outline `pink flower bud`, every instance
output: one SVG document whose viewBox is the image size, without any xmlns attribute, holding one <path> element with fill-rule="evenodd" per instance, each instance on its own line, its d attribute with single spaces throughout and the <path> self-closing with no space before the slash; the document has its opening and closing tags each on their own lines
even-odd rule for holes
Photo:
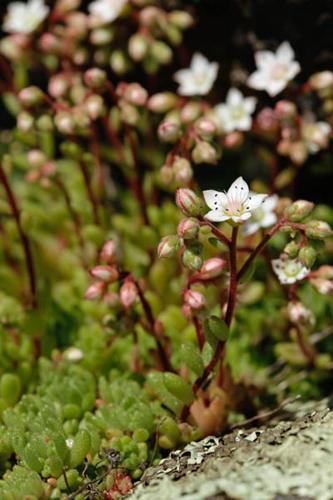
<svg viewBox="0 0 333 500">
<path fill-rule="evenodd" d="M 165 22 L 165 13 L 160 9 L 154 6 L 148 6 L 141 10 L 141 11 L 139 15 L 139 20 L 142 25 L 149 27 L 151 27 L 160 22 L 161 20 Z"/>
<path fill-rule="evenodd" d="M 274 110 L 272 108 L 266 107 L 259 112 L 256 118 L 256 123 L 257 127 L 261 129 L 262 131 L 270 133 L 275 133 L 277 130 L 279 126 L 279 121 L 276 115 Z"/>
<path fill-rule="evenodd" d="M 174 179 L 174 172 L 172 166 L 166 164 L 162 166 L 160 170 L 160 179 L 163 184 L 168 185 L 172 183 Z"/>
<path fill-rule="evenodd" d="M 39 45 L 40 49 L 45 53 L 54 54 L 60 53 L 59 52 L 61 48 L 61 43 L 59 39 L 53 34 L 49 33 L 43 33 L 40 38 L 39 41 Z"/>
<path fill-rule="evenodd" d="M 41 174 L 46 177 L 50 177 L 54 175 L 56 171 L 56 162 L 55 162 L 51 160 L 47 160 L 42 166 L 40 170 Z"/>
<path fill-rule="evenodd" d="M 34 86 L 30 86 L 23 89 L 19 92 L 18 96 L 19 100 L 23 106 L 30 107 L 32 107 L 42 102 L 44 98 L 44 94 L 43 93 L 38 87 Z"/>
<path fill-rule="evenodd" d="M 216 257 L 208 259 L 204 262 L 200 270 L 200 279 L 207 280 L 215 278 L 221 275 L 225 265 L 225 260 L 222 259 L 217 257 Z"/>
<path fill-rule="evenodd" d="M 46 160 L 46 157 L 44 153 L 40 150 L 36 149 L 31 149 L 27 154 L 27 159 L 30 165 L 37 168 L 41 167 Z"/>
<path fill-rule="evenodd" d="M 333 266 L 327 265 L 322 265 L 315 271 L 311 273 L 311 275 L 316 277 L 317 278 L 324 279 L 333 280 Z"/>
<path fill-rule="evenodd" d="M 181 156 L 176 156 L 176 157 L 172 165 L 174 176 L 174 178 L 178 185 L 182 186 L 186 186 L 189 183 L 193 176 L 193 173 L 191 165 L 189 161 L 185 158 L 179 157 Z"/>
<path fill-rule="evenodd" d="M 179 240 L 177 236 L 173 235 L 168 235 L 170 236 L 165 236 L 161 241 L 158 246 L 157 253 L 159 258 L 168 258 L 173 256 L 176 254 L 179 247 Z"/>
<path fill-rule="evenodd" d="M 276 103 L 275 110 L 276 114 L 279 119 L 290 119 L 295 117 L 297 113 L 297 109 L 295 104 L 291 101 L 285 100 L 281 100 Z"/>
<path fill-rule="evenodd" d="M 201 199 L 191 190 L 186 188 L 181 188 L 176 191 L 176 204 L 186 216 L 194 217 L 203 215 L 204 209 L 203 203 Z"/>
<path fill-rule="evenodd" d="M 208 139 L 215 135 L 217 128 L 214 122 L 206 117 L 201 117 L 195 124 L 195 129 L 198 134 L 202 137 L 206 139 Z"/>
<path fill-rule="evenodd" d="M 211 164 L 215 165 L 218 159 L 218 155 L 216 150 L 209 142 L 201 141 L 197 143 L 192 152 L 192 157 L 193 161 L 197 164 L 204 163 Z"/>
<path fill-rule="evenodd" d="M 68 88 L 70 83 L 67 77 L 63 74 L 59 74 L 51 77 L 49 81 L 48 87 L 48 91 L 51 96 L 55 98 L 58 98 L 64 96 L 67 91 Z"/>
<path fill-rule="evenodd" d="M 34 120 L 33 116 L 29 113 L 25 111 L 21 111 L 17 116 L 17 125 L 18 129 L 24 132 L 28 132 L 29 131 L 33 128 L 34 124 Z"/>
<path fill-rule="evenodd" d="M 111 266 L 105 265 L 98 265 L 91 269 L 90 273 L 93 277 L 101 280 L 105 282 L 110 283 L 118 280 L 119 276 L 119 273 L 116 268 Z"/>
<path fill-rule="evenodd" d="M 68 112 L 67 112 L 62 111 L 57 113 L 54 120 L 56 126 L 59 131 L 60 132 L 64 134 L 72 134 L 74 131 L 75 124 L 72 115 Z"/>
<path fill-rule="evenodd" d="M 116 243 L 112 240 L 108 240 L 103 246 L 101 251 L 100 256 L 101 261 L 110 264 L 115 262 L 117 255 L 117 250 Z"/>
<path fill-rule="evenodd" d="M 174 143 L 179 139 L 181 132 L 179 124 L 175 121 L 164 121 L 159 125 L 158 129 L 158 133 L 159 137 L 162 142 L 173 143 Z"/>
<path fill-rule="evenodd" d="M 185 304 L 184 303 L 181 309 L 184 316 L 189 319 L 192 317 L 192 310 L 190 306 L 191 305 Z"/>
<path fill-rule="evenodd" d="M 177 234 L 180 238 L 189 239 L 195 238 L 198 234 L 200 226 L 199 222 L 194 218 L 184 218 L 186 219 L 182 219 L 178 225 L 177 230 Z"/>
<path fill-rule="evenodd" d="M 307 325 L 305 324 L 314 325 L 314 317 L 312 312 L 308 309 L 300 302 L 293 301 L 288 303 L 287 311 L 289 320 L 293 323 L 296 324 Z"/>
<path fill-rule="evenodd" d="M 310 86 L 315 90 L 324 90 L 333 86 L 333 72 L 331 71 L 326 70 L 326 71 L 319 72 L 312 75 L 309 81 Z"/>
<path fill-rule="evenodd" d="M 332 236 L 333 232 L 329 224 L 323 221 L 317 220 L 313 220 L 309 222 L 306 225 L 305 233 L 308 238 L 315 239 L 324 239 L 328 237 Z"/>
<path fill-rule="evenodd" d="M 225 136 L 224 140 L 224 144 L 226 148 L 233 149 L 235 149 L 239 147 L 243 144 L 244 140 L 244 136 L 241 132 L 237 131 L 233 131 Z"/>
<path fill-rule="evenodd" d="M 307 149 L 305 145 L 302 141 L 298 141 L 291 143 L 289 147 L 289 154 L 290 158 L 294 163 L 298 165 L 302 165 L 307 159 L 308 157 L 308 153 Z"/>
<path fill-rule="evenodd" d="M 98 68 L 91 68 L 84 73 L 84 81 L 86 85 L 90 88 L 95 89 L 99 89 L 103 87 L 107 79 L 107 75 L 105 71 Z"/>
<path fill-rule="evenodd" d="M 89 117 L 93 120 L 95 120 L 100 117 L 104 115 L 105 111 L 104 102 L 101 96 L 97 95 L 90 95 L 86 100 L 84 104 L 86 110 L 87 110 Z"/>
<path fill-rule="evenodd" d="M 310 214 L 314 207 L 313 203 L 306 200 L 297 200 L 290 206 L 285 209 L 285 214 L 288 219 L 289 220 L 293 222 L 299 222 L 301 221 Z"/>
<path fill-rule="evenodd" d="M 123 284 L 120 289 L 120 300 L 125 309 L 127 309 L 131 307 L 135 302 L 138 295 L 138 291 L 136 286 L 134 282 L 131 280 L 126 280 Z"/>
<path fill-rule="evenodd" d="M 206 303 L 205 298 L 202 293 L 189 289 L 185 291 L 184 296 L 184 302 L 192 308 L 190 309 L 195 309 L 197 310 L 202 309 L 205 305 Z"/>
<path fill-rule="evenodd" d="M 189 102 L 182 108 L 180 116 L 181 116 L 181 121 L 185 124 L 191 123 L 192 122 L 196 120 L 200 115 L 202 111 L 202 107 L 200 103 L 194 102 Z"/>
<path fill-rule="evenodd" d="M 134 105 L 137 106 L 144 106 L 146 103 L 148 97 L 148 93 L 147 92 L 140 84 L 136 83 L 126 84 L 123 94 L 124 99 L 126 99 L 129 103 Z"/>
<path fill-rule="evenodd" d="M 145 57 L 149 48 L 149 42 L 147 36 L 144 35 L 140 33 L 136 33 L 130 37 L 128 44 L 128 52 L 130 56 L 134 61 L 139 62 Z"/>
<path fill-rule="evenodd" d="M 106 285 L 103 281 L 93 283 L 91 286 L 89 286 L 84 295 L 85 299 L 90 300 L 97 300 L 101 299 L 105 291 Z"/>
</svg>

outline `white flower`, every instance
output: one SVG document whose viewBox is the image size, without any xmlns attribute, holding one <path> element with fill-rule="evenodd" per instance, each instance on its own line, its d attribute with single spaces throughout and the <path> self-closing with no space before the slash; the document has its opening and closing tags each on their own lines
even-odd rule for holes
<svg viewBox="0 0 333 500">
<path fill-rule="evenodd" d="M 88 5 L 88 10 L 90 14 L 98 21 L 103 24 L 112 22 L 120 15 L 125 6 L 128 2 L 128 0 L 96 0 Z"/>
<path fill-rule="evenodd" d="M 274 96 L 280 93 L 287 85 L 300 71 L 300 64 L 294 60 L 295 53 L 289 43 L 290 42 L 283 42 L 278 48 L 276 53 L 269 51 L 259 51 L 255 53 L 255 59 L 257 67 L 256 71 L 250 75 L 247 82 L 250 87 L 259 90 L 266 90 L 270 96 Z"/>
<path fill-rule="evenodd" d="M 266 197 L 266 194 L 258 194 L 249 192 L 249 187 L 242 177 L 238 177 L 231 185 L 227 193 L 213 190 L 207 190 L 203 192 L 206 203 L 211 210 L 204 216 L 210 221 L 219 222 L 226 221 L 230 219 L 234 222 L 240 223 L 250 218 L 252 214 L 252 211 L 258 208 Z"/>
<path fill-rule="evenodd" d="M 262 204 L 256 209 L 252 212 L 252 216 L 250 220 L 245 224 L 243 229 L 245 235 L 250 235 L 255 233 L 260 228 L 266 228 L 271 226 L 275 224 L 277 220 L 277 216 L 274 210 L 276 207 L 278 200 L 278 195 L 272 195 L 264 199 Z"/>
<path fill-rule="evenodd" d="M 29 0 L 28 3 L 22 2 L 13 2 L 9 4 L 6 16 L 2 27 L 4 31 L 11 33 L 29 34 L 36 30 L 41 23 L 47 16 L 49 12 L 49 8 L 44 4 L 43 0 Z"/>
<path fill-rule="evenodd" d="M 227 95 L 225 104 L 219 104 L 215 107 L 215 111 L 221 126 L 224 131 L 228 133 L 237 130 L 243 131 L 251 129 L 252 121 L 251 114 L 254 112 L 257 100 L 253 97 L 244 97 L 240 91 L 235 88 L 231 88 Z"/>
<path fill-rule="evenodd" d="M 75 347 L 70 347 L 63 353 L 66 360 L 74 362 L 82 360 L 84 356 L 83 352 L 79 349 Z"/>
<path fill-rule="evenodd" d="M 297 259 L 285 259 L 282 258 L 278 259 L 272 260 L 273 269 L 277 276 L 281 284 L 292 284 L 305 278 L 309 274 L 310 270 L 306 267 Z"/>
<path fill-rule="evenodd" d="M 217 76 L 219 65 L 215 62 L 209 62 L 206 57 L 199 53 L 195 53 L 192 58 L 189 68 L 180 70 L 175 73 L 174 78 L 179 85 L 178 94 L 188 96 L 195 95 L 205 95 L 210 91 Z"/>
</svg>

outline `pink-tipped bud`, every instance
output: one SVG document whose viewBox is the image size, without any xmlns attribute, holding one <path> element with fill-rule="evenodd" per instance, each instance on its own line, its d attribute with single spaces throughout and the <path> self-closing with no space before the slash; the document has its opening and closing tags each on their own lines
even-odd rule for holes
<svg viewBox="0 0 333 500">
<path fill-rule="evenodd" d="M 192 157 L 193 161 L 197 164 L 204 163 L 211 164 L 215 165 L 218 159 L 218 155 L 216 150 L 209 142 L 201 141 L 197 143 L 192 152 Z"/>
<path fill-rule="evenodd" d="M 174 143 L 180 138 L 181 132 L 179 124 L 175 121 L 162 121 L 158 128 L 158 135 L 161 141 L 163 142 L 170 143 Z"/>
<path fill-rule="evenodd" d="M 297 325 L 301 324 L 302 325 L 314 325 L 314 317 L 312 312 L 304 306 L 301 302 L 294 301 L 288 303 L 287 311 L 289 320 L 293 323 Z"/>
<path fill-rule="evenodd" d="M 236 149 L 242 145 L 244 141 L 244 136 L 241 132 L 237 131 L 233 131 L 225 136 L 224 140 L 224 144 L 226 148 L 231 149 Z"/>
<path fill-rule="evenodd" d="M 209 139 L 214 136 L 217 130 L 215 123 L 211 120 L 205 117 L 203 117 L 196 121 L 195 125 L 195 129 L 198 134 L 203 138 L 205 139 Z"/>
<path fill-rule="evenodd" d="M 287 100 L 281 100 L 276 103 L 275 110 L 276 114 L 279 119 L 291 119 L 295 117 L 297 113 L 297 109 L 296 104 L 292 102 Z"/>
<path fill-rule="evenodd" d="M 295 164 L 300 165 L 301 165 L 307 160 L 308 156 L 308 152 L 305 144 L 301 141 L 295 141 L 297 142 L 292 142 L 289 146 L 289 154 L 290 158 Z"/>
<path fill-rule="evenodd" d="M 333 280 L 333 266 L 327 265 L 321 265 L 317 270 L 312 273 L 311 274 L 317 278 L 328 280 Z"/>
<path fill-rule="evenodd" d="M 192 170 L 191 163 L 185 158 L 178 156 L 177 155 L 172 165 L 174 177 L 174 179 L 179 186 L 185 186 L 189 183 L 193 176 L 193 172 Z"/>
<path fill-rule="evenodd" d="M 95 90 L 99 89 L 103 87 L 107 79 L 107 75 L 105 71 L 98 68 L 91 68 L 84 73 L 84 83 L 90 88 Z"/>
<path fill-rule="evenodd" d="M 184 215 L 191 217 L 191 216 L 195 217 L 203 215 L 204 209 L 203 201 L 191 190 L 187 188 L 179 188 L 176 193 L 176 205 L 180 208 Z"/>
<path fill-rule="evenodd" d="M 61 48 L 61 43 L 59 39 L 54 34 L 48 33 L 43 33 L 40 38 L 39 41 L 39 46 L 41 50 L 45 53 L 52 54 L 58 54 Z"/>
<path fill-rule="evenodd" d="M 17 116 L 17 128 L 23 132 L 27 132 L 31 130 L 33 128 L 34 124 L 34 120 L 33 116 L 29 113 L 25 111 L 21 111 Z"/>
<path fill-rule="evenodd" d="M 174 172 L 172 166 L 166 164 L 162 166 L 160 170 L 160 179 L 163 184 L 168 185 L 172 183 L 174 179 Z"/>
<path fill-rule="evenodd" d="M 51 77 L 49 81 L 48 87 L 48 91 L 51 96 L 55 98 L 59 98 L 64 96 L 68 89 L 70 83 L 67 77 L 63 74 L 59 74 Z"/>
<path fill-rule="evenodd" d="M 181 111 L 180 118 L 181 116 L 181 121 L 185 124 L 191 123 L 192 122 L 196 120 L 200 115 L 202 111 L 202 107 L 200 103 L 194 102 L 190 102 L 186 104 L 185 104 Z"/>
<path fill-rule="evenodd" d="M 97 300 L 101 299 L 104 293 L 106 288 L 106 284 L 102 281 L 101 281 L 93 283 L 91 286 L 89 286 L 84 295 L 85 299 L 90 300 Z"/>
<path fill-rule="evenodd" d="M 189 289 L 187 289 L 184 294 L 184 302 L 193 309 L 198 310 L 203 308 L 206 304 L 205 298 L 202 293 Z"/>
<path fill-rule="evenodd" d="M 169 235 L 162 238 L 162 239 L 158 246 L 157 253 L 159 258 L 167 258 L 172 257 L 176 254 L 180 244 L 179 238 L 177 236 L 173 235 Z"/>
<path fill-rule="evenodd" d="M 125 100 L 126 100 L 131 104 L 135 105 L 136 106 L 144 106 L 146 103 L 148 97 L 148 93 L 147 92 L 140 84 L 136 83 L 133 83 L 125 85 L 123 93 L 122 93 Z"/>
<path fill-rule="evenodd" d="M 56 115 L 54 119 L 55 123 L 56 126 L 59 131 L 60 132 L 64 134 L 72 134 L 74 131 L 75 127 L 75 123 L 72 115 L 68 112 L 64 111 L 59 111 Z"/>
<path fill-rule="evenodd" d="M 310 202 L 306 200 L 297 200 L 290 206 L 285 209 L 285 214 L 288 219 L 289 220 L 293 222 L 299 222 L 301 221 L 310 214 L 314 207 L 314 203 Z"/>
<path fill-rule="evenodd" d="M 55 174 L 57 167 L 56 162 L 51 160 L 47 160 L 49 161 L 44 162 L 40 170 L 41 175 L 45 177 L 51 177 Z"/>
<path fill-rule="evenodd" d="M 126 280 L 123 284 L 120 289 L 120 299 L 121 303 L 124 307 L 126 309 L 130 308 L 135 302 L 138 295 L 138 291 L 136 286 L 134 282 L 131 280 Z"/>
<path fill-rule="evenodd" d="M 112 240 L 108 240 L 103 246 L 101 251 L 100 254 L 100 260 L 109 264 L 110 264 L 115 262 L 117 257 L 117 248 L 116 243 Z"/>
<path fill-rule="evenodd" d="M 315 90 L 325 90 L 329 88 L 333 88 L 333 72 L 331 71 L 326 70 L 326 71 L 319 72 L 312 75 L 309 81 L 310 86 Z"/>
<path fill-rule="evenodd" d="M 19 100 L 23 106 L 30 107 L 36 106 L 36 105 L 41 103 L 44 99 L 44 95 L 43 93 L 38 87 L 34 86 L 30 86 L 21 90 L 18 95 Z"/>
<path fill-rule="evenodd" d="M 168 20 L 178 28 L 183 29 L 185 29 L 191 26 L 192 26 L 193 22 L 194 22 L 193 18 L 188 12 L 180 10 L 172 10 L 168 16 Z"/>
<path fill-rule="evenodd" d="M 184 218 L 186 219 L 182 219 L 178 225 L 177 230 L 177 234 L 180 238 L 187 239 L 191 239 L 196 238 L 199 232 L 200 225 L 196 218 Z"/>
<path fill-rule="evenodd" d="M 165 22 L 165 15 L 164 11 L 154 6 L 148 6 L 141 10 L 141 11 L 139 15 L 139 20 L 141 24 L 147 27 L 151 27 L 157 24 L 161 21 Z"/>
<path fill-rule="evenodd" d="M 119 273 L 116 268 L 111 266 L 105 265 L 98 265 L 91 269 L 90 273 L 93 277 L 103 281 L 107 283 L 109 283 L 117 281 L 119 277 Z"/>
<path fill-rule="evenodd" d="M 86 100 L 84 104 L 85 108 L 86 109 L 89 116 L 92 120 L 95 120 L 104 115 L 105 113 L 104 101 L 100 95 L 90 95 Z"/>
<path fill-rule="evenodd" d="M 222 259 L 217 257 L 216 257 L 208 259 L 204 262 L 200 270 L 200 279 L 205 280 L 213 279 L 214 278 L 221 276 L 222 273 L 225 266 L 225 260 Z"/>
<path fill-rule="evenodd" d="M 152 112 L 159 113 L 165 113 L 171 110 L 175 105 L 177 101 L 177 96 L 170 92 L 161 92 L 163 93 L 158 93 L 154 95 L 149 99 L 148 103 L 148 107 Z"/>
<path fill-rule="evenodd" d="M 31 149 L 27 154 L 27 159 L 30 165 L 36 168 L 37 168 L 41 167 L 46 160 L 46 157 L 44 153 L 40 150 L 36 149 Z"/>
<path fill-rule="evenodd" d="M 275 112 L 272 108 L 266 107 L 261 110 L 258 114 L 256 118 L 256 126 L 264 132 L 271 133 L 275 133 L 278 129 L 279 125 L 279 121 L 277 116 Z"/>
</svg>

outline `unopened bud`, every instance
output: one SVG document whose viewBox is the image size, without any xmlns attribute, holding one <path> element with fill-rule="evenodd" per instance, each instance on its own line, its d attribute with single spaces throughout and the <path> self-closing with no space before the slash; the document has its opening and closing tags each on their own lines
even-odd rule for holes
<svg viewBox="0 0 333 500">
<path fill-rule="evenodd" d="M 272 108 L 266 107 L 265 106 L 258 114 L 256 118 L 256 126 L 264 132 L 271 134 L 274 134 L 278 129 L 279 125 L 279 121 L 275 112 Z"/>
<path fill-rule="evenodd" d="M 286 254 L 292 259 L 296 257 L 297 257 L 299 250 L 299 246 L 295 241 L 291 241 L 286 245 L 284 249 L 284 253 Z"/>
<path fill-rule="evenodd" d="M 289 320 L 293 323 L 297 325 L 313 325 L 315 320 L 312 312 L 308 309 L 300 302 L 293 301 L 288 303 L 287 311 Z"/>
<path fill-rule="evenodd" d="M 92 284 L 86 291 L 84 297 L 88 300 L 98 300 L 102 297 L 104 293 L 106 288 L 106 284 L 102 281 L 100 281 Z"/>
<path fill-rule="evenodd" d="M 158 135 L 161 141 L 163 142 L 170 143 L 175 143 L 180 137 L 181 133 L 180 124 L 175 121 L 165 121 L 161 122 L 158 128 Z"/>
<path fill-rule="evenodd" d="M 196 238 L 199 232 L 200 225 L 197 219 L 193 218 L 184 218 L 186 219 L 182 219 L 178 225 L 177 230 L 177 234 L 180 238 L 187 239 L 191 239 Z"/>
<path fill-rule="evenodd" d="M 34 124 L 34 120 L 33 116 L 29 113 L 25 111 L 22 111 L 18 114 L 17 119 L 17 128 L 23 132 L 27 132 L 31 130 L 32 130 Z"/>
<path fill-rule="evenodd" d="M 147 37 L 139 33 L 136 33 L 130 37 L 128 45 L 128 52 L 130 56 L 134 61 L 139 62 L 143 60 L 147 53 L 149 44 L 148 43 Z"/>
<path fill-rule="evenodd" d="M 156 40 L 151 44 L 150 49 L 151 56 L 160 64 L 168 64 L 171 62 L 172 58 L 172 51 L 170 47 L 165 43 L 159 40 Z"/>
<path fill-rule="evenodd" d="M 182 261 L 184 266 L 189 269 L 193 271 L 197 271 L 201 268 L 203 261 L 202 257 L 196 253 L 195 253 L 190 249 L 186 249 L 183 254 L 182 257 Z"/>
<path fill-rule="evenodd" d="M 239 147 L 243 144 L 244 140 L 244 135 L 239 131 L 233 131 L 225 136 L 224 139 L 224 144 L 226 148 L 231 149 L 235 149 Z"/>
<path fill-rule="evenodd" d="M 327 265 L 321 265 L 316 271 L 312 273 L 317 278 L 328 280 L 333 280 L 333 266 Z"/>
<path fill-rule="evenodd" d="M 197 164 L 204 163 L 212 164 L 216 164 L 217 160 L 217 153 L 215 149 L 212 145 L 207 142 L 203 141 L 201 141 L 197 143 L 192 152 L 192 157 L 193 161 Z"/>
<path fill-rule="evenodd" d="M 188 12 L 179 10 L 175 10 L 169 13 L 168 17 L 169 21 L 177 27 L 181 29 L 185 29 L 193 25 L 193 19 L 192 17 Z"/>
<path fill-rule="evenodd" d="M 103 87 L 107 79 L 107 75 L 105 71 L 98 68 L 91 68 L 84 73 L 84 81 L 86 85 L 90 88 L 95 90 L 99 89 Z"/>
<path fill-rule="evenodd" d="M 44 153 L 40 150 L 36 149 L 31 149 L 27 154 L 27 159 L 30 165 L 36 168 L 37 168 L 41 167 L 46 160 L 46 157 Z"/>
<path fill-rule="evenodd" d="M 41 103 L 44 99 L 44 95 L 43 93 L 38 87 L 34 86 L 30 86 L 23 89 L 19 92 L 18 96 L 19 100 L 23 106 L 30 107 L 32 107 L 36 105 Z"/>
<path fill-rule="evenodd" d="M 331 71 L 326 70 L 326 71 L 319 72 L 312 75 L 309 81 L 310 86 L 315 90 L 325 90 L 328 88 L 332 88 L 333 90 L 333 72 Z"/>
<path fill-rule="evenodd" d="M 101 280 L 107 283 L 109 283 L 117 281 L 119 277 L 119 273 L 116 268 L 111 266 L 105 265 L 98 265 L 91 269 L 90 273 L 93 277 Z"/>
<path fill-rule="evenodd" d="M 308 153 L 307 149 L 305 145 L 302 141 L 296 141 L 298 142 L 294 142 L 290 143 L 289 148 L 289 154 L 290 158 L 294 163 L 298 165 L 302 165 L 306 160 L 308 157 Z"/>
<path fill-rule="evenodd" d="M 199 118 L 200 114 L 201 114 L 202 108 L 200 104 L 195 102 L 189 102 L 182 108 L 180 116 L 183 123 L 187 124 L 192 122 Z"/>
<path fill-rule="evenodd" d="M 123 96 L 129 103 L 134 105 L 137 106 L 144 106 L 146 103 L 148 97 L 148 93 L 147 92 L 140 84 L 136 83 L 130 83 L 132 84 L 125 85 Z"/>
<path fill-rule="evenodd" d="M 164 18 L 165 20 L 165 15 L 163 11 L 157 7 L 153 6 L 147 6 L 146 8 L 142 9 L 139 15 L 139 19 L 141 24 L 148 27 L 152 27 L 162 19 L 165 23 Z"/>
<path fill-rule="evenodd" d="M 160 179 L 163 184 L 168 185 L 172 183 L 174 179 L 174 174 L 172 166 L 166 164 L 162 166 L 160 170 Z"/>
<path fill-rule="evenodd" d="M 328 237 L 332 236 L 333 232 L 329 224 L 323 221 L 316 220 L 312 220 L 306 224 L 306 227 L 305 232 L 306 236 L 312 239 L 324 239 Z"/>
<path fill-rule="evenodd" d="M 159 113 L 163 113 L 167 112 L 172 109 L 175 105 L 177 101 L 176 95 L 170 92 L 163 92 L 152 95 L 148 102 L 148 108 L 153 112 Z"/>
<path fill-rule="evenodd" d="M 213 279 L 217 277 L 221 276 L 222 273 L 225 266 L 225 260 L 222 259 L 217 257 L 216 257 L 208 259 L 204 262 L 200 270 L 200 279 L 205 280 Z"/>
<path fill-rule="evenodd" d="M 296 104 L 291 101 L 285 100 L 282 100 L 278 101 L 275 107 L 275 111 L 278 118 L 283 120 L 284 119 L 291 119 L 295 117 L 297 113 L 297 109 Z"/>
<path fill-rule="evenodd" d="M 68 134 L 72 134 L 74 131 L 75 126 L 73 118 L 71 114 L 70 113 L 61 111 L 56 114 L 54 119 L 56 127 L 61 133 Z"/>
<path fill-rule="evenodd" d="M 58 98 L 64 96 L 67 91 L 69 84 L 68 78 L 63 74 L 59 74 L 51 77 L 49 81 L 48 87 L 48 91 L 51 96 L 55 98 Z"/>
<path fill-rule="evenodd" d="M 285 215 L 288 219 L 289 220 L 293 222 L 299 222 L 301 221 L 310 214 L 314 207 L 313 203 L 306 200 L 297 200 L 290 206 L 285 209 Z"/>
<path fill-rule="evenodd" d="M 134 282 L 131 280 L 125 280 L 124 284 L 121 286 L 120 291 L 120 299 L 121 303 L 124 307 L 126 309 L 130 308 L 135 302 L 138 295 L 138 291 L 136 286 Z"/>
<path fill-rule="evenodd" d="M 315 249 L 313 247 L 309 246 L 305 246 L 300 249 L 300 250 L 298 255 L 301 262 L 305 267 L 310 268 L 312 267 L 316 259 L 317 253 Z"/>
<path fill-rule="evenodd" d="M 120 105 L 121 118 L 125 123 L 129 125 L 134 126 L 139 122 L 140 117 L 139 113 L 137 109 L 134 105 L 132 105 L 125 101 L 122 101 Z"/>
<path fill-rule="evenodd" d="M 197 310 L 201 309 L 206 306 L 205 305 L 206 303 L 205 298 L 202 293 L 189 289 L 187 289 L 184 294 L 184 302 L 193 309 Z"/>
<path fill-rule="evenodd" d="M 176 205 L 180 208 L 184 215 L 191 217 L 195 217 L 203 215 L 204 209 L 205 211 L 204 205 L 202 199 L 197 196 L 193 191 L 187 188 L 179 188 L 176 193 Z"/>
<path fill-rule="evenodd" d="M 84 104 L 85 109 L 86 109 L 89 116 L 92 120 L 96 120 L 97 119 L 105 114 L 105 110 L 103 98 L 99 95 L 90 95 L 86 100 Z"/>
<path fill-rule="evenodd" d="M 102 46 L 108 44 L 112 41 L 114 37 L 114 33 L 111 29 L 103 28 L 97 28 L 93 30 L 92 31 L 90 35 L 90 41 L 93 45 L 98 46 Z"/>
<path fill-rule="evenodd" d="M 178 237 L 174 235 L 170 235 L 162 238 L 161 242 L 159 243 L 157 251 L 158 257 L 163 258 L 167 258 L 172 257 L 176 254 L 178 249 L 179 249 L 180 242 Z"/>
<path fill-rule="evenodd" d="M 195 122 L 195 129 L 198 134 L 204 139 L 208 139 L 212 138 L 215 134 L 217 130 L 217 128 L 214 122 L 208 118 L 202 117 Z"/>
<path fill-rule="evenodd" d="M 40 38 L 38 43 L 40 48 L 44 53 L 51 54 L 56 54 L 60 52 L 61 48 L 61 43 L 58 37 L 57 38 L 54 34 L 48 33 L 43 33 Z"/>
<path fill-rule="evenodd" d="M 122 75 L 126 73 L 129 70 L 130 66 L 129 62 L 123 52 L 119 50 L 116 50 L 112 52 L 110 59 L 110 65 L 113 71 L 118 75 Z"/>
<path fill-rule="evenodd" d="M 101 251 L 100 254 L 100 260 L 109 264 L 114 263 L 116 259 L 117 255 L 117 248 L 115 242 L 112 240 L 108 240 L 103 246 Z"/>
<path fill-rule="evenodd" d="M 174 178 L 178 185 L 182 186 L 186 186 L 189 183 L 193 176 L 193 173 L 191 165 L 189 161 L 185 158 L 177 156 L 174 161 L 172 165 L 173 168 Z"/>
</svg>

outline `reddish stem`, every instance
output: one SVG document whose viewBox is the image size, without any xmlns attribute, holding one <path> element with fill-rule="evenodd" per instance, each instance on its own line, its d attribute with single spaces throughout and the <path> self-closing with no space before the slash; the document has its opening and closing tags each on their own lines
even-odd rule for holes
<svg viewBox="0 0 333 500">
<path fill-rule="evenodd" d="M 215 226 L 209 221 L 207 219 L 201 218 L 200 219 L 199 218 L 201 227 L 202 226 L 206 226 L 210 227 L 211 230 L 214 235 L 225 245 L 229 248 L 231 244 L 231 241 Z"/>
<path fill-rule="evenodd" d="M 310 366 L 313 366 L 315 362 L 315 352 L 306 342 L 302 331 L 299 325 L 296 325 L 295 330 L 296 328 L 296 334 L 297 342 L 301 351 L 305 357 L 307 359 Z"/>
<path fill-rule="evenodd" d="M 4 188 L 7 198 L 9 204 L 14 218 L 24 252 L 26 267 L 29 279 L 30 286 L 31 300 L 31 304 L 32 308 L 37 308 L 37 291 L 35 270 L 32 255 L 30 241 L 24 231 L 21 222 L 21 218 L 19 209 L 16 200 L 15 196 L 11 188 L 4 170 L 0 164 L 0 181 Z"/>
<path fill-rule="evenodd" d="M 193 318 L 193 323 L 195 327 L 198 343 L 200 350 L 202 350 L 204 345 L 205 341 L 204 333 L 202 325 L 200 321 L 196 315 L 194 315 Z"/>
<path fill-rule="evenodd" d="M 95 224 L 98 225 L 100 224 L 100 220 L 98 212 L 98 204 L 94 193 L 91 185 L 90 178 L 87 167 L 83 161 L 80 161 L 79 164 L 84 182 L 86 188 L 87 194 L 91 204 L 93 215 L 93 219 Z"/>
</svg>

